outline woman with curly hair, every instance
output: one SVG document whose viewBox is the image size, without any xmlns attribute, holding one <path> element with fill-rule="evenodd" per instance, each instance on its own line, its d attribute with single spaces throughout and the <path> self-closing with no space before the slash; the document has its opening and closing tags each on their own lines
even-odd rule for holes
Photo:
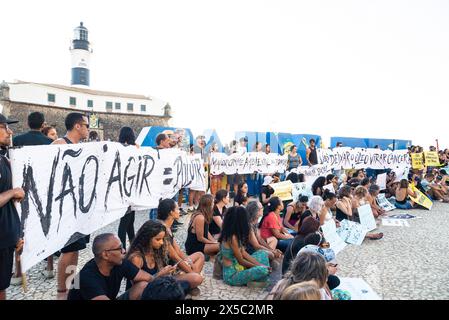
<svg viewBox="0 0 449 320">
<path fill-rule="evenodd" d="M 149 220 L 142 225 L 132 243 L 126 256 L 134 265 L 156 277 L 168 275 L 174 275 L 177 280 L 179 280 L 185 289 L 192 289 L 201 284 L 203 278 L 199 275 L 194 273 L 180 274 L 175 274 L 178 265 L 169 265 L 169 244 L 166 238 L 167 231 L 165 226 L 161 222 L 157 221 Z"/>
<path fill-rule="evenodd" d="M 258 250 L 251 255 L 247 253 L 245 246 L 248 242 L 250 231 L 250 226 L 247 211 L 244 207 L 238 206 L 234 206 L 229 209 L 225 215 L 221 235 L 219 240 L 221 244 L 221 256 L 223 267 L 223 279 L 227 284 L 235 286 L 247 285 L 250 282 L 254 281 L 261 282 L 266 281 L 271 270 L 269 263 L 268 252 L 263 250 Z"/>
</svg>

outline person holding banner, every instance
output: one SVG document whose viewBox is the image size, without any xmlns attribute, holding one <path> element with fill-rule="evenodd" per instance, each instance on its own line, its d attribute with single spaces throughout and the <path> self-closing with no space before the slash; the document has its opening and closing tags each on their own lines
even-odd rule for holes
<svg viewBox="0 0 449 320">
<path fill-rule="evenodd" d="M 261 220 L 259 224 L 260 232 L 262 238 L 269 242 L 272 237 L 276 238 L 278 241 L 276 248 L 280 250 L 284 253 L 289 245 L 293 241 L 293 237 L 283 225 L 281 219 L 280 214 L 284 207 L 282 202 L 279 197 L 272 197 L 268 202 L 267 206 Z"/>
<path fill-rule="evenodd" d="M 367 197 L 368 201 L 370 204 L 374 217 L 377 218 L 382 215 L 385 214 L 385 210 L 378 206 L 376 199 L 380 191 L 380 187 L 376 184 L 372 184 L 369 188 Z"/>
<path fill-rule="evenodd" d="M 365 187 L 361 186 L 358 186 L 354 191 L 354 196 L 352 199 L 352 216 L 355 217 L 355 221 L 359 223 L 360 223 L 359 217 L 358 214 L 358 209 L 359 207 L 369 203 L 366 197 L 367 197 L 368 192 Z M 365 238 L 373 240 L 378 240 L 383 238 L 383 233 L 379 232 L 381 233 L 366 233 Z"/>
<path fill-rule="evenodd" d="M 10 285 L 12 274 L 14 259 L 14 254 L 20 255 L 23 246 L 23 242 L 20 238 L 20 227 L 21 229 L 20 219 L 14 204 L 15 201 L 21 201 L 25 195 L 23 188 L 12 188 L 12 176 L 10 162 L 5 156 L 0 154 L 0 300 L 6 300 L 6 290 Z M 13 132 L 8 126 L 19 121 L 8 119 L 0 114 L 0 147 L 3 149 L 11 145 L 11 139 Z"/>
<path fill-rule="evenodd" d="M 58 298 L 65 300 L 67 292 L 66 282 L 70 274 L 69 269 L 74 266 L 76 267 L 78 263 L 79 250 L 86 249 L 86 244 L 90 241 L 89 236 L 86 236 L 75 241 L 62 249 L 61 250 L 61 255 L 58 262 L 57 288 Z M 87 139 L 89 135 L 89 122 L 87 116 L 81 113 L 75 112 L 67 114 L 65 121 L 65 126 L 67 130 L 66 135 L 62 138 L 55 140 L 52 144 L 56 145 L 67 144 L 77 144 Z"/>
<path fill-rule="evenodd" d="M 306 155 L 307 163 L 310 167 L 311 166 L 318 164 L 318 159 L 317 152 L 315 144 L 316 143 L 314 139 L 310 139 L 309 141 L 310 145 L 309 146 L 306 150 Z"/>
<path fill-rule="evenodd" d="M 297 153 L 297 147 L 296 145 L 292 145 L 290 148 L 290 153 L 288 154 L 287 171 L 290 171 L 299 167 L 302 166 L 302 160 L 301 156 Z"/>
</svg>

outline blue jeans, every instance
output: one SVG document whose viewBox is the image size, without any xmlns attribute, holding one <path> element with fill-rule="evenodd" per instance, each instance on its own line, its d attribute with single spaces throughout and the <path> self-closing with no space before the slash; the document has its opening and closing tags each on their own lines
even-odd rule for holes
<svg viewBox="0 0 449 320">
<path fill-rule="evenodd" d="M 408 200 L 405 204 L 401 204 L 396 201 L 395 204 L 396 208 L 400 209 L 409 210 L 407 209 L 412 209 L 413 207 L 409 201 Z"/>
<path fill-rule="evenodd" d="M 290 244 L 293 240 L 294 239 L 278 239 L 278 243 L 277 244 L 276 249 L 278 249 L 284 253 L 286 253 L 285 252 Z"/>
</svg>

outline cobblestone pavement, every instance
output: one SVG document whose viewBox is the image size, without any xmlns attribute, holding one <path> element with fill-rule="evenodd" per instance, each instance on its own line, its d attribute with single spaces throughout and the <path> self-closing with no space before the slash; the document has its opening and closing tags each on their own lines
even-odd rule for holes
<svg viewBox="0 0 449 320">
<path fill-rule="evenodd" d="M 382 299 L 449 299 L 449 242 L 447 238 L 449 231 L 449 204 L 435 203 L 431 211 L 423 210 L 413 210 L 408 212 L 421 218 L 409 220 L 410 227 L 389 227 L 380 225 L 377 230 L 384 233 L 384 238 L 380 240 L 364 240 L 361 246 L 349 245 L 338 255 L 339 271 L 338 275 L 344 277 L 362 277 Z M 268 294 L 267 289 L 228 286 L 222 282 L 212 278 L 212 271 L 213 261 L 205 263 L 204 273 L 207 277 L 200 287 L 201 293 L 200 299 L 253 300 L 262 299 Z M 42 262 L 27 272 L 27 293 L 24 293 L 20 286 L 11 286 L 7 292 L 9 299 L 21 300 L 25 299 L 40 300 L 51 300 L 56 299 L 56 279 L 46 280 L 41 273 L 46 262 Z M 186 222 L 175 234 L 179 243 L 183 246 L 189 215 L 181 217 L 181 222 Z M 83 265 L 92 258 L 91 248 L 90 245 L 80 253 L 79 267 Z M 139 211 L 136 215 L 135 227 L 136 231 L 148 218 L 148 213 Z M 118 232 L 118 221 L 94 233 L 91 238 L 100 233 L 107 232 Z M 279 272 L 273 275 L 274 281 L 280 278 Z M 404 211 L 395 209 L 394 213 L 404 213 Z M 55 262 L 55 270 L 57 263 L 57 258 Z"/>
</svg>

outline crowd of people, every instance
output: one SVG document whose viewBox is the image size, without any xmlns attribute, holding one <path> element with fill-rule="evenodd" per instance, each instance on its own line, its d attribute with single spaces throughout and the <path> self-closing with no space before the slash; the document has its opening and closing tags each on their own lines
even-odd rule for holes
<svg viewBox="0 0 449 320">
<path fill-rule="evenodd" d="M 268 287 L 271 272 L 279 270 L 284 276 L 273 288 L 267 298 L 287 300 L 313 300 L 350 299 L 350 293 L 339 290 L 338 265 L 335 254 L 322 234 L 321 225 L 333 221 L 337 228 L 344 219 L 359 222 L 358 207 L 369 204 L 376 219 L 386 214 L 376 200 L 381 191 L 399 209 L 410 209 L 420 207 L 409 198 L 417 197 L 415 187 L 433 200 L 449 202 L 449 177 L 446 171 L 438 168 L 427 168 L 423 170 L 410 170 L 407 178 L 397 179 L 393 170 L 375 171 L 368 176 L 367 170 L 336 170 L 331 174 L 316 178 L 311 187 L 311 195 L 302 194 L 291 201 L 282 201 L 271 186 L 286 179 L 296 183 L 305 181 L 305 175 L 289 172 L 305 164 L 311 166 L 318 163 L 315 141 L 310 139 L 304 162 L 295 145 L 289 147 L 286 173 L 254 174 L 260 183 L 255 194 L 249 194 L 248 175 L 209 175 L 210 194 L 203 190 L 183 189 L 172 199 L 161 199 L 158 207 L 149 211 L 149 220 L 134 232 L 135 212 L 129 208 L 120 221 L 117 235 L 111 233 L 99 234 L 92 242 L 93 258 L 83 266 L 73 281 L 72 286 L 67 286 L 69 266 L 77 266 L 80 251 L 85 249 L 90 241 L 89 235 L 77 240 L 53 255 L 59 256 L 57 270 L 57 293 L 59 299 L 80 300 L 130 299 L 183 299 L 200 294 L 199 287 L 204 280 L 203 265 L 212 258 L 214 262 L 214 277 L 231 286 L 246 286 Z M 43 113 L 35 112 L 28 116 L 29 132 L 14 137 L 9 125 L 17 122 L 0 115 L 0 144 L 4 152 L 0 158 L 0 299 L 6 299 L 6 288 L 21 280 L 20 258 L 24 242 L 20 239 L 20 220 L 13 202 L 23 200 L 24 192 L 21 188 L 12 188 L 11 168 L 6 155 L 9 146 L 73 144 L 90 141 L 98 141 L 99 137 L 89 132 L 88 118 L 80 113 L 69 113 L 65 119 L 66 133 L 61 139 L 54 128 L 46 125 Z M 208 171 L 207 165 L 210 154 L 218 151 L 215 144 L 206 152 L 205 136 L 197 136 L 194 146 L 186 142 L 185 132 L 181 129 L 163 131 L 155 139 L 157 149 L 180 148 L 192 154 L 200 154 Z M 117 141 L 128 147 L 138 147 L 133 129 L 124 126 L 119 133 Z M 190 213 L 185 243 L 179 243 L 173 235 L 182 224 L 178 219 Z M 234 140 L 227 149 L 228 154 L 248 151 L 248 138 L 241 138 L 238 142 Z M 55 277 L 52 254 L 42 272 L 47 279 Z M 386 190 L 381 190 L 376 183 L 376 174 L 387 172 Z M 257 142 L 252 151 L 270 153 L 270 145 Z M 447 149 L 439 152 L 441 165 L 447 165 L 449 154 Z M 370 233 L 365 237 L 372 240 L 382 239 L 383 233 Z M 123 278 L 127 280 L 126 291 L 118 297 Z M 410 147 L 410 152 L 420 152 L 419 147 Z M 12 275 L 15 255 L 16 273 Z"/>
</svg>

